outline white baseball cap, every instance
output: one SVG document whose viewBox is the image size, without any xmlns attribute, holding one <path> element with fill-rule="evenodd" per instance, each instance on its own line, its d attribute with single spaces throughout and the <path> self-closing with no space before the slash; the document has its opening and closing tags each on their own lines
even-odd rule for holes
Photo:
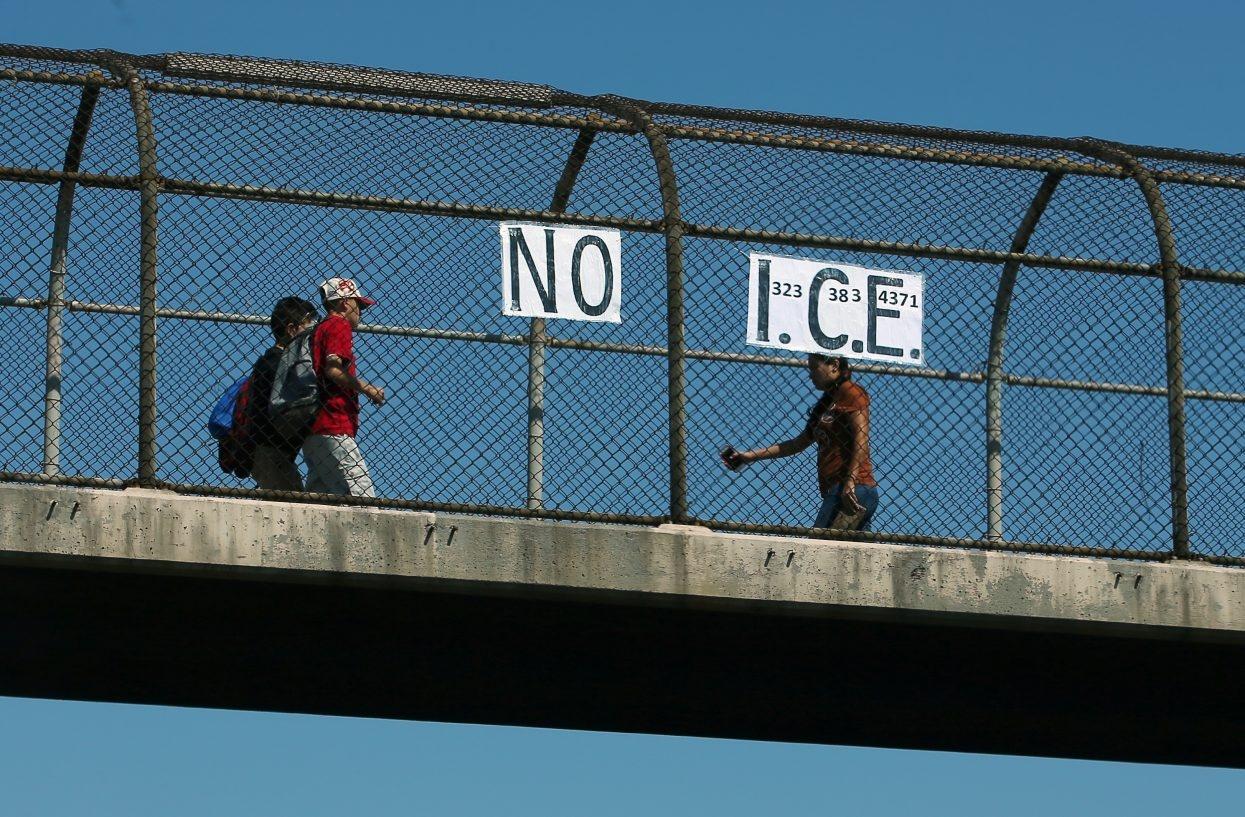
<svg viewBox="0 0 1245 817">
<path fill-rule="evenodd" d="M 333 277 L 323 282 L 318 288 L 322 298 L 325 302 L 349 298 L 355 298 L 360 304 L 361 308 L 366 308 L 375 305 L 376 301 L 363 295 L 355 281 L 347 278 Z"/>
</svg>

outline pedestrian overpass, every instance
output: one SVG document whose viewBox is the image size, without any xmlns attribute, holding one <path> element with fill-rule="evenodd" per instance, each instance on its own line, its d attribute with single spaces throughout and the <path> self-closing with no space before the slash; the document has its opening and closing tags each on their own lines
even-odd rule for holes
<svg viewBox="0 0 1245 817">
<path fill-rule="evenodd" d="M 0 694 L 275 711 L 1155 762 L 1245 766 L 1238 685 L 1245 662 L 1245 573 L 1239 569 L 1188 562 L 1162 563 L 719 533 L 691 526 L 640 527 L 180 496 L 168 492 L 4 484 L 0 506 Z"/>
<path fill-rule="evenodd" d="M 543 86 L 254 58 L 0 47 L 0 331 L 15 354 L 0 396 L 8 431 L 0 442 L 0 694 L 729 737 L 1240 766 L 1242 635 L 1245 630 L 1245 482 L 1241 475 L 1245 348 L 1235 317 L 1244 309 L 1245 255 L 1240 245 L 1245 157 L 1075 139 L 1017 136 L 584 96 Z M 872 451 L 883 495 L 872 533 L 809 530 L 817 501 L 811 461 L 791 459 L 727 473 L 716 458 L 722 444 L 758 445 L 798 433 L 814 398 L 798 351 L 760 345 L 748 330 L 750 258 L 761 254 L 920 276 L 924 308 L 920 359 L 858 361 L 855 375 L 872 397 Z M 349 272 L 380 302 L 358 334 L 360 367 L 391 394 L 384 409 L 365 411 L 360 441 L 379 490 L 376 500 L 270 494 L 221 473 L 202 425 L 213 399 L 267 346 L 267 314 L 277 297 L 310 294 L 323 276 Z M 507 315 L 500 300 L 503 223 L 619 231 L 620 323 Z"/>
</svg>

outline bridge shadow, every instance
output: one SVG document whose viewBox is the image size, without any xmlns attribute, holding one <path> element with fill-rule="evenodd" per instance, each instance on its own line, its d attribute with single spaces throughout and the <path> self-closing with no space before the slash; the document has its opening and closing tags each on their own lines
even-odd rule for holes
<svg viewBox="0 0 1245 817">
<path fill-rule="evenodd" d="M 801 615 L 727 603 L 695 607 L 671 597 L 638 605 L 603 593 L 595 602 L 555 591 L 461 593 L 412 581 L 340 586 L 268 581 L 241 574 L 226 579 L 6 565 L 0 566 L 0 695 L 392 718 L 1186 764 L 1245 766 L 1238 680 L 1245 675 L 1245 651 L 1234 644 L 1015 630 L 969 627 L 962 619 L 912 621 Z"/>
</svg>

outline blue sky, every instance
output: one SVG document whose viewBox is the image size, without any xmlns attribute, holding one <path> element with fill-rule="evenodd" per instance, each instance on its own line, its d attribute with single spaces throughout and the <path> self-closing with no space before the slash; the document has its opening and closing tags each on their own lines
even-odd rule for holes
<svg viewBox="0 0 1245 817">
<path fill-rule="evenodd" d="M 707 4 L 437 3 L 425 8 L 409 3 L 170 3 L 98 0 L 90 3 L 30 3 L 5 10 L 0 38 L 12 42 L 139 52 L 195 51 L 297 58 L 540 82 L 579 92 L 1050 135 L 1092 135 L 1121 141 L 1243 152 L 1239 42 L 1245 11 L 1230 2 L 979 3 L 947 2 Z M 439 813 L 462 814 L 808 813 L 901 814 L 1151 814 L 1236 808 L 1245 780 L 1240 772 L 857 749 L 0 699 L 0 781 L 6 813 L 47 815 Z"/>
</svg>

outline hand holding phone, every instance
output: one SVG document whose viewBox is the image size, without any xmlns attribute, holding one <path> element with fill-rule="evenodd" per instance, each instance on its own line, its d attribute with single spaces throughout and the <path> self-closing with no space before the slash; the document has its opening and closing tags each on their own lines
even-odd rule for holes
<svg viewBox="0 0 1245 817">
<path fill-rule="evenodd" d="M 733 447 L 728 445 L 721 450 L 720 457 L 723 464 L 727 469 L 736 472 L 740 471 L 748 464 L 742 454 Z"/>
</svg>

